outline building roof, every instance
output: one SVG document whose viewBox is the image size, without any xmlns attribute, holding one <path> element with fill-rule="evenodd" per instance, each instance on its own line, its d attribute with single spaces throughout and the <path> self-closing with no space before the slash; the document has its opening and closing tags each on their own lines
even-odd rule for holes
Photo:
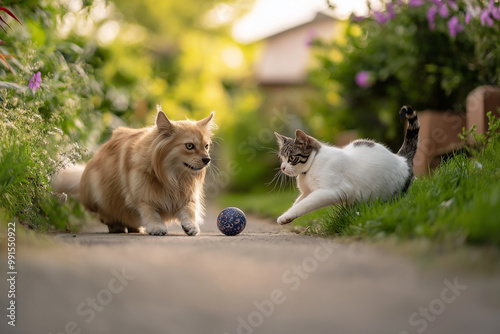
<svg viewBox="0 0 500 334">
<path fill-rule="evenodd" d="M 279 24 L 275 22 L 267 22 L 268 18 L 262 18 L 256 23 L 257 18 L 254 18 L 252 22 L 245 25 L 250 26 L 255 23 L 259 25 L 259 31 L 252 31 L 251 34 L 245 33 L 241 27 L 242 25 L 238 26 L 238 22 L 233 28 L 233 38 L 238 42 L 245 44 L 251 44 L 286 32 L 300 27 L 316 21 L 329 20 L 335 20 L 333 11 L 329 9 L 322 10 L 317 10 L 303 13 L 300 16 L 288 18 L 283 20 Z"/>
</svg>

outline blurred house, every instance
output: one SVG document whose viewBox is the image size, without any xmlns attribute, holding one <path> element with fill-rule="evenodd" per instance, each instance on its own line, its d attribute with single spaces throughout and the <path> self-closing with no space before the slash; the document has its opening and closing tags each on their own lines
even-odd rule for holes
<svg viewBox="0 0 500 334">
<path fill-rule="evenodd" d="M 262 48 L 255 64 L 254 77 L 263 90 L 265 100 L 263 110 L 270 112 L 275 109 L 281 110 L 285 108 L 289 113 L 308 115 L 310 107 L 307 102 L 307 98 L 314 93 L 307 85 L 308 71 L 314 61 L 310 46 L 312 41 L 316 39 L 327 41 L 332 40 L 334 36 L 336 20 L 329 11 L 320 11 L 306 14 L 301 18 L 277 31 L 271 30 L 251 42 L 262 44 Z"/>
<path fill-rule="evenodd" d="M 334 33 L 335 19 L 328 15 L 318 11 L 315 16 L 279 32 L 273 33 L 263 39 L 264 45 L 262 53 L 256 64 L 255 73 L 255 77 L 262 86 L 288 86 L 303 85 L 306 81 L 308 69 L 311 62 L 310 44 L 314 39 L 329 40 L 333 39 Z"/>
</svg>

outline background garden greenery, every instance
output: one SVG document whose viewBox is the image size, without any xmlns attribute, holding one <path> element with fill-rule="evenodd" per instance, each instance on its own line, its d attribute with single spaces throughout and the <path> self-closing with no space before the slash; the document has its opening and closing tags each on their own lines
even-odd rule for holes
<svg viewBox="0 0 500 334">
<path fill-rule="evenodd" d="M 401 105 L 410 104 L 417 110 L 432 110 L 465 112 L 465 99 L 470 91 L 480 85 L 500 85 L 500 51 L 498 47 L 500 32 L 500 23 L 498 19 L 493 20 L 491 10 L 487 13 L 494 23 L 491 27 L 481 19 L 482 13 L 491 7 L 497 11 L 500 3 L 488 0 L 461 0 L 457 1 L 437 0 L 406 1 L 392 0 L 386 2 L 380 11 L 373 10 L 368 17 L 352 17 L 343 34 L 333 43 L 316 41 L 313 47 L 319 61 L 317 68 L 311 72 L 311 81 L 324 98 L 311 101 L 315 113 L 321 113 L 325 121 L 318 132 L 323 133 L 331 128 L 336 134 L 347 128 L 357 129 L 361 137 L 368 137 L 384 142 L 395 150 L 399 147 L 403 137 L 396 111 Z M 455 17 L 461 29 L 459 33 L 450 29 L 450 22 Z M 356 81 L 356 75 L 363 72 L 368 76 L 365 82 Z M 471 15 L 466 23 L 467 14 Z"/>
</svg>

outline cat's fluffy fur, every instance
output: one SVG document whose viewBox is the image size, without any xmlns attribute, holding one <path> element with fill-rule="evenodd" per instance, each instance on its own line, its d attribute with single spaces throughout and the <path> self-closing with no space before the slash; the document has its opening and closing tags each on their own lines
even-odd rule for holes
<svg viewBox="0 0 500 334">
<path fill-rule="evenodd" d="M 85 168 L 79 167 L 64 171 L 55 177 L 53 185 L 55 191 L 76 194 L 87 209 L 97 213 L 102 223 L 106 224 L 112 233 L 129 232 L 138 232 L 141 227 L 145 227 L 147 233 L 154 235 L 167 235 L 166 222 L 179 221 L 187 235 L 197 235 L 200 231 L 199 226 L 204 220 L 203 188 L 206 170 L 210 160 L 209 151 L 212 134 L 212 124 L 213 113 L 208 117 L 200 121 L 172 121 L 159 109 L 155 126 L 139 129 L 134 129 L 122 127 L 114 130 L 111 139 L 101 147 L 87 164 Z"/>
<path fill-rule="evenodd" d="M 409 124 L 405 140 L 398 154 L 391 153 L 386 147 L 371 140 L 357 140 L 342 148 L 327 145 L 306 134 L 302 130 L 297 130 L 294 139 L 275 133 L 280 147 L 281 169 L 284 174 L 296 178 L 301 194 L 290 209 L 278 218 L 278 224 L 286 224 L 307 213 L 328 205 L 357 202 L 378 198 L 385 200 L 407 190 L 413 178 L 413 159 L 417 148 L 419 124 L 416 114 L 411 108 L 404 106 L 400 112 L 400 116 L 408 118 Z"/>
</svg>

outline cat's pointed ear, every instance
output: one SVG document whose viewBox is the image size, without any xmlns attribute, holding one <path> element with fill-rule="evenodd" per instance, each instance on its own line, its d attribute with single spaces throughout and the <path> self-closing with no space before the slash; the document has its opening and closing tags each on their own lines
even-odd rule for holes
<svg viewBox="0 0 500 334">
<path fill-rule="evenodd" d="M 161 132 L 171 132 L 173 128 L 172 124 L 163 111 L 159 110 L 156 119 L 156 125 L 160 133 Z"/>
<path fill-rule="evenodd" d="M 280 147 L 285 143 L 286 139 L 286 137 L 276 132 L 274 132 L 275 135 L 277 139 L 278 143 Z"/>
<path fill-rule="evenodd" d="M 215 112 L 213 110 L 210 115 L 207 117 L 197 122 L 197 125 L 201 127 L 206 127 L 212 120 L 214 116 Z"/>
<path fill-rule="evenodd" d="M 295 142 L 298 144 L 306 146 L 309 145 L 310 140 L 307 134 L 305 134 L 302 130 L 298 129 L 297 129 L 295 133 Z"/>
</svg>

